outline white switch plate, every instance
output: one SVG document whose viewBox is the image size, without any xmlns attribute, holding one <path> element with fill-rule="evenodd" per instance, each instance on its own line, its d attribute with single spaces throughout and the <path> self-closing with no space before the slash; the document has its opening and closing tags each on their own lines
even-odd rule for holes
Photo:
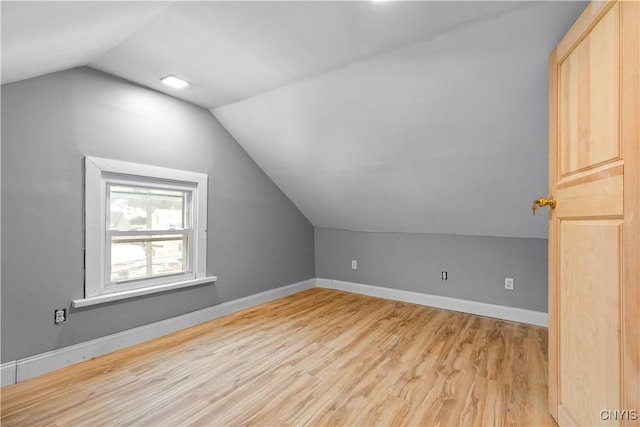
<svg viewBox="0 0 640 427">
<path fill-rule="evenodd" d="M 355 270 L 357 269 L 357 260 L 352 260 L 351 264 L 351 268 Z"/>
<path fill-rule="evenodd" d="M 514 288 L 514 279 L 512 278 L 505 278 L 505 289 L 508 290 L 513 290 Z"/>
</svg>

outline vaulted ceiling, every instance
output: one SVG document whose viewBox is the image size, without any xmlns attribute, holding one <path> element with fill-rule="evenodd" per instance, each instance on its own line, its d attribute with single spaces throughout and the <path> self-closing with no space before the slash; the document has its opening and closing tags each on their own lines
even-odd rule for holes
<svg viewBox="0 0 640 427">
<path fill-rule="evenodd" d="M 445 233 L 529 237 L 546 237 L 545 216 L 531 217 L 530 203 L 547 189 L 547 55 L 586 5 L 582 2 L 323 2 L 207 2 L 2 2 L 2 84 L 77 66 L 89 66 L 208 108 L 315 226 L 356 230 Z M 163 86 L 158 79 L 172 73 L 193 83 L 183 90 Z"/>
</svg>

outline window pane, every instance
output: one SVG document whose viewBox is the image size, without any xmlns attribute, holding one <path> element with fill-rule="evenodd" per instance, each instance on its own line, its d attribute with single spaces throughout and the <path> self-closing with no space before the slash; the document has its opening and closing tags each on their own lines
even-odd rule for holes
<svg viewBox="0 0 640 427">
<path fill-rule="evenodd" d="M 110 185 L 109 190 L 110 199 L 109 214 L 109 226 L 111 230 L 118 230 L 122 231 L 144 229 L 185 229 L 184 214 L 187 191 L 181 191 L 130 186 Z"/>
<path fill-rule="evenodd" d="M 188 234 L 169 235 L 120 236 L 112 237 L 111 248 L 111 282 L 117 282 L 161 276 L 166 275 L 184 273 L 188 271 Z"/>
</svg>

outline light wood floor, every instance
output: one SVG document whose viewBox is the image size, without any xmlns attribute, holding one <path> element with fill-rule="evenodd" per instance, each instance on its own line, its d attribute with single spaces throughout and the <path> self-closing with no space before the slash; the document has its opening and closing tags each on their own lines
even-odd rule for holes
<svg viewBox="0 0 640 427">
<path fill-rule="evenodd" d="M 555 425 L 547 413 L 547 329 L 387 300 L 316 288 L 279 300 L 2 389 L 1 425 L 137 425 L 141 426 L 178 425 L 340 425 L 359 426 L 382 425 Z"/>
</svg>

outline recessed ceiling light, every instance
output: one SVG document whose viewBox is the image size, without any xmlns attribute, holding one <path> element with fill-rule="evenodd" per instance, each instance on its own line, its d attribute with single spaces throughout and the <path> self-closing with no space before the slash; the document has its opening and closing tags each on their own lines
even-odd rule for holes
<svg viewBox="0 0 640 427">
<path fill-rule="evenodd" d="M 168 76 L 161 79 L 161 82 L 172 87 L 180 89 L 190 84 L 190 83 L 175 76 L 171 75 Z"/>
</svg>

